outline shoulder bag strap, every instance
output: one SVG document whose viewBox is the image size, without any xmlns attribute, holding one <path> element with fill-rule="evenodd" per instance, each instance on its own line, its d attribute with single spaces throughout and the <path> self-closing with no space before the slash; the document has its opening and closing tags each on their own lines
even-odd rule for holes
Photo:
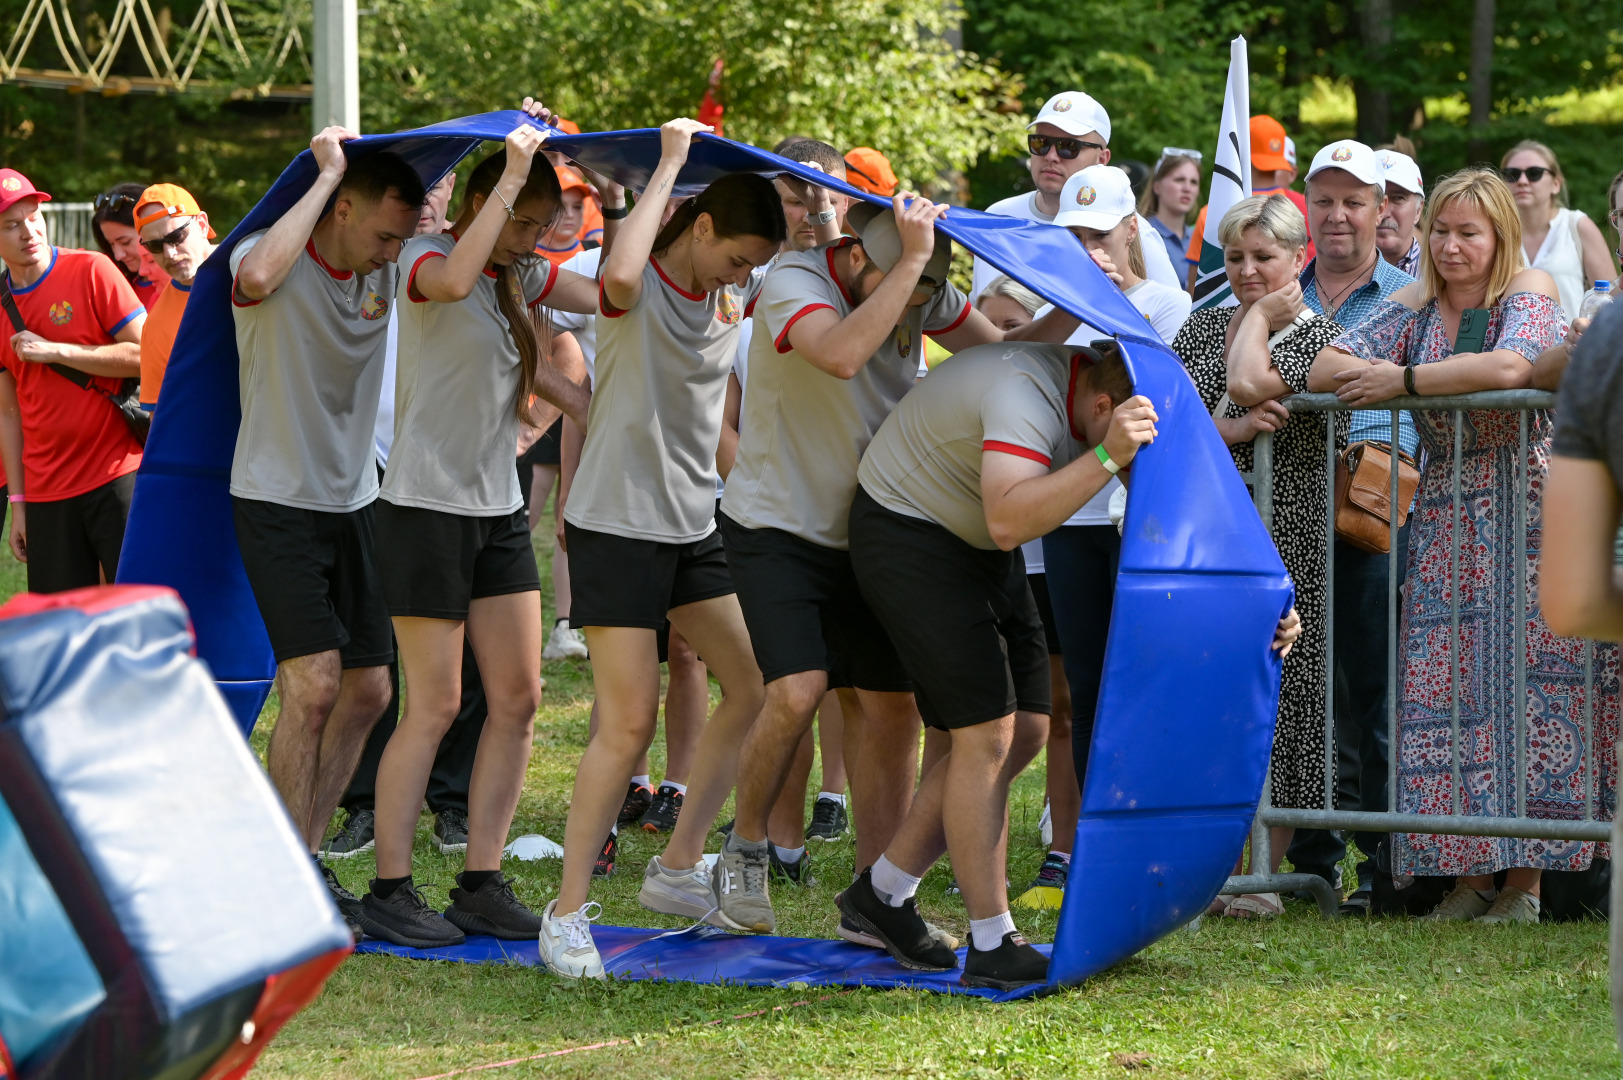
<svg viewBox="0 0 1623 1080">
<path fill-rule="evenodd" d="M 27 328 L 10 287 L 9 271 L 0 282 L 0 307 L 4 308 L 15 333 L 23 333 Z M 57 363 L 46 365 L 58 374 L 81 388 L 91 388 L 92 376 L 75 368 Z"/>
</svg>

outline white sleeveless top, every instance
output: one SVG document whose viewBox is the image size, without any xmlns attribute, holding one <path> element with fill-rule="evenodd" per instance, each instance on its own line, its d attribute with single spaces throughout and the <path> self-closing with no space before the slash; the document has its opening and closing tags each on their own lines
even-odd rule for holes
<svg viewBox="0 0 1623 1080">
<path fill-rule="evenodd" d="M 1558 210 L 1531 266 L 1544 270 L 1554 278 L 1560 297 L 1560 304 L 1568 322 L 1577 317 L 1583 296 L 1592 283 L 1585 278 L 1581 242 L 1578 235 L 1578 221 L 1587 216 L 1580 211 L 1568 208 Z"/>
</svg>

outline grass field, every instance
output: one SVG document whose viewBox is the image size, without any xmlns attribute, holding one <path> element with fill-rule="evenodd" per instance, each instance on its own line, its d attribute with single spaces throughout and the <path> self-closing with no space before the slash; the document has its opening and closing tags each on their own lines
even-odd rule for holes
<svg viewBox="0 0 1623 1080">
<path fill-rule="evenodd" d="M 1608 1003 L 1605 928 L 1597 923 L 1511 927 L 1438 926 L 1402 920 L 1324 922 L 1310 906 L 1293 906 L 1270 925 L 1206 919 L 1196 931 L 1180 931 L 1076 991 L 1010 1006 L 902 991 L 784 991 L 652 983 L 568 986 L 532 968 L 429 963 L 374 956 L 354 956 L 339 969 L 318 1001 L 291 1023 L 267 1052 L 253 1075 L 308 1080 L 409 1080 L 601 1043 L 613 1044 L 460 1075 L 483 1077 L 630 1077 L 670 1080 L 704 1077 L 1179 1077 L 1308 1080 L 1366 1077 L 1551 1079 L 1617 1077 L 1619 1068 Z M 548 684 L 514 835 L 536 831 L 561 840 L 575 764 L 584 746 L 592 688 L 587 667 L 555 662 L 545 669 Z M 773 889 L 782 933 L 833 937 L 833 895 L 852 870 L 850 840 L 816 850 L 818 884 L 807 890 Z M 593 889 L 608 924 L 678 925 L 635 904 L 643 864 L 660 844 L 633 834 L 622 844 L 620 872 Z M 1030 879 L 1042 857 L 1036 824 L 1042 801 L 1041 760 L 1019 780 L 1014 796 L 1010 876 L 1017 888 Z M 431 847 L 422 818 L 415 875 L 430 901 L 442 905 L 461 863 Z M 919 896 L 926 917 L 962 935 L 968 927 L 962 906 L 944 893 L 950 873 L 943 866 L 927 877 Z M 520 896 L 539 908 L 558 888 L 558 863 L 509 863 Z M 370 852 L 337 865 L 341 878 L 358 893 L 374 871 Z M 1054 918 L 1024 913 L 1017 922 L 1035 940 L 1052 940 Z M 20 567 L 0 555 L 0 596 L 23 588 Z M 253 737 L 261 754 L 268 734 L 268 716 Z M 1071 887 L 1111 888 L 1079 877 Z"/>
</svg>

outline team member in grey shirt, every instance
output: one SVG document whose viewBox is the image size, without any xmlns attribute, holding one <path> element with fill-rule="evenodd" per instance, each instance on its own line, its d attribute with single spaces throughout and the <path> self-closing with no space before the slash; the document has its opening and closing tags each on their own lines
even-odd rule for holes
<svg viewBox="0 0 1623 1080">
<path fill-rule="evenodd" d="M 617 816 L 634 767 L 652 738 L 659 688 L 657 633 L 667 619 L 699 653 L 722 686 L 722 701 L 705 727 L 682 812 L 664 853 L 650 862 L 640 900 L 657 910 L 705 918 L 713 908 L 702 845 L 733 783 L 739 745 L 760 708 L 763 688 L 715 529 L 716 463 L 727 375 L 732 367 L 741 321 L 749 316 L 758 288 L 755 271 L 774 257 L 787 234 L 779 196 L 769 180 L 752 174 L 727 175 L 681 206 L 663 228 L 659 222 L 694 135 L 708 127 L 684 118 L 663 125 L 661 160 L 603 262 L 594 389 L 584 447 L 564 513 L 572 590 L 572 621 L 584 627 L 592 657 L 598 724 L 578 769 L 566 830 L 560 895 L 543 914 L 539 953 L 548 967 L 564 977 L 603 977 L 602 959 L 591 937 L 587 893 L 596 857 Z"/>
<path fill-rule="evenodd" d="M 243 412 L 229 481 L 239 547 L 278 665 L 281 709 L 267 755 L 268 770 L 297 828 L 315 852 L 367 738 L 389 697 L 390 628 L 373 557 L 373 499 L 378 489 L 372 441 L 388 315 L 395 299 L 396 257 L 414 231 L 425 188 L 416 173 L 394 153 L 374 152 L 348 160 L 341 145 L 356 134 L 330 126 L 311 141 L 318 175 L 307 193 L 273 226 L 245 237 L 230 254 Z M 329 888 L 353 928 L 360 903 L 323 867 Z"/>
</svg>

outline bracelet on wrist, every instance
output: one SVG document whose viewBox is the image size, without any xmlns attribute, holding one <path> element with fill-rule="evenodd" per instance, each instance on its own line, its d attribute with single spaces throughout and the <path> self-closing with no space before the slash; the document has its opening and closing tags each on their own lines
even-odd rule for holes
<svg viewBox="0 0 1623 1080">
<path fill-rule="evenodd" d="M 1094 450 L 1095 455 L 1104 469 L 1113 476 L 1121 472 L 1121 466 L 1112 459 L 1101 443 L 1095 445 Z"/>
<path fill-rule="evenodd" d="M 1404 387 L 1407 394 L 1411 396 L 1419 395 L 1415 383 L 1415 369 L 1413 365 L 1406 365 L 1404 369 Z"/>
<path fill-rule="evenodd" d="M 10 493 L 8 496 L 8 502 L 12 504 L 18 504 L 25 503 L 26 499 L 25 495 L 22 493 Z"/>
<path fill-rule="evenodd" d="M 612 207 L 604 206 L 602 209 L 602 215 L 605 220 L 621 220 L 627 217 L 629 213 L 629 205 L 623 204 L 618 207 Z"/>
</svg>

